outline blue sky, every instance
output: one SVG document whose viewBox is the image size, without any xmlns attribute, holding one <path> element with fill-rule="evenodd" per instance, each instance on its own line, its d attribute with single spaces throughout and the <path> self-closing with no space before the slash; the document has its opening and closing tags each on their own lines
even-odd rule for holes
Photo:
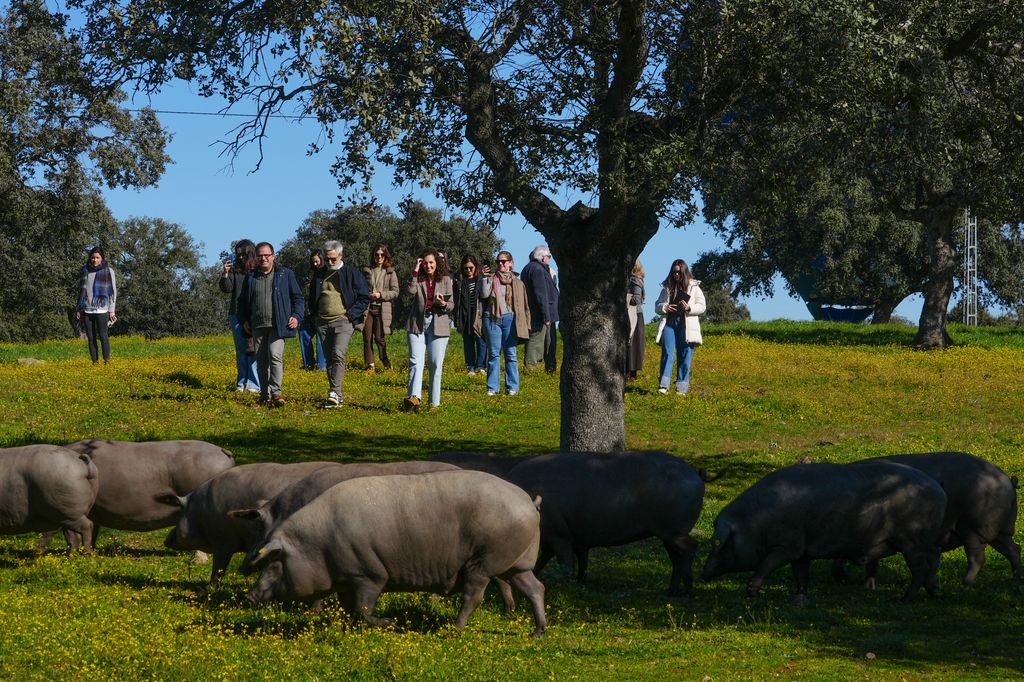
<svg viewBox="0 0 1024 682">
<path fill-rule="evenodd" d="M 282 119 L 273 120 L 263 145 L 264 158 L 260 170 L 254 171 L 258 158 L 256 147 L 251 145 L 234 161 L 232 170 L 217 141 L 230 138 L 230 129 L 245 119 L 160 113 L 161 123 L 175 135 L 168 151 L 174 161 L 158 185 L 142 191 L 108 190 L 104 196 L 117 219 L 139 216 L 159 217 L 181 225 L 203 246 L 208 264 L 233 241 L 242 237 L 279 244 L 290 238 L 311 210 L 332 208 L 338 201 L 338 188 L 329 170 L 334 158 L 329 147 L 313 157 L 306 154 L 308 143 L 318 135 L 315 124 Z M 684 229 L 663 228 L 649 243 L 640 257 L 647 273 L 648 302 L 646 316 L 650 319 L 659 282 L 677 256 L 691 263 L 704 251 L 722 247 L 722 242 L 701 220 Z M 800 299 L 787 296 L 780 281 L 773 299 L 743 298 L 755 320 L 787 319 L 810 320 L 810 316 Z M 498 232 L 521 267 L 532 248 L 545 240 L 518 215 L 505 217 Z M 217 103 L 191 93 L 185 85 L 179 85 L 151 101 L 153 108 L 170 111 L 217 112 Z M 391 188 L 389 171 L 378 175 L 374 188 L 381 203 L 394 208 L 409 188 Z M 919 296 L 902 303 L 896 313 L 916 322 L 921 307 Z M 425 189 L 413 193 L 431 207 L 445 208 Z M 148 104 L 140 99 L 135 106 Z"/>
</svg>

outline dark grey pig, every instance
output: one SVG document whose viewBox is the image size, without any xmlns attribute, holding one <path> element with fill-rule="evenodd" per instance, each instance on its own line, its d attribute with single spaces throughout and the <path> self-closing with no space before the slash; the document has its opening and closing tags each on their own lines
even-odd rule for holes
<svg viewBox="0 0 1024 682">
<path fill-rule="evenodd" d="M 896 553 L 902 553 L 913 577 L 903 597 L 910 600 L 923 584 L 929 594 L 935 594 L 939 545 L 949 528 L 944 527 L 946 496 L 937 481 L 910 467 L 885 461 L 869 460 L 847 464 L 808 464 L 792 466 L 771 473 L 746 490 L 720 512 L 715 522 L 711 552 L 701 575 L 706 580 L 731 572 L 755 571 L 748 585 L 748 595 L 756 596 L 766 578 L 780 566 L 791 564 L 796 582 L 795 603 L 806 602 L 809 565 L 812 559 L 847 559 L 863 564 Z"/>
<path fill-rule="evenodd" d="M 386 591 L 462 592 L 462 606 L 455 624 L 460 631 L 482 600 L 486 586 L 493 576 L 507 579 L 531 600 L 536 636 L 546 628 L 543 586 L 533 574 L 540 539 L 539 516 L 535 503 L 520 488 L 484 472 L 456 471 L 410 475 L 399 475 L 363 478 L 338 483 L 283 521 L 258 550 L 250 568 L 263 572 L 248 595 L 254 603 L 267 600 L 320 599 L 336 591 L 345 610 L 375 626 L 388 622 L 374 614 L 379 594 Z"/>
<path fill-rule="evenodd" d="M 481 471 L 505 478 L 510 470 L 516 466 L 533 458 L 532 456 L 500 456 L 495 454 L 458 451 L 446 451 L 431 456 L 429 460 L 451 464 L 462 469 Z"/>
<path fill-rule="evenodd" d="M 234 554 L 238 552 L 247 552 L 258 537 L 258 528 L 250 522 L 230 517 L 228 512 L 236 509 L 258 507 L 298 480 L 325 466 L 337 466 L 329 462 L 316 461 L 289 464 L 271 463 L 258 463 L 235 466 L 207 481 L 186 496 L 162 495 L 160 501 L 181 508 L 181 516 L 165 540 L 165 545 L 173 549 L 209 552 L 212 556 L 211 575 L 208 588 L 216 587 Z"/>
<path fill-rule="evenodd" d="M 184 496 L 211 478 L 234 465 L 234 455 L 229 451 L 204 441 L 184 440 L 134 442 L 89 439 L 67 444 L 66 448 L 89 455 L 100 473 L 99 491 L 88 518 L 93 522 L 93 545 L 102 526 L 123 530 L 148 531 L 175 525 L 180 514 L 180 507 L 157 500 L 169 495 Z M 53 533 L 48 533 L 40 542 L 40 550 L 45 549 Z"/>
<path fill-rule="evenodd" d="M 0 534 L 10 535 L 31 532 L 43 532 L 62 529 L 68 532 L 68 541 L 72 548 L 91 547 L 92 524 L 87 515 L 95 500 L 98 488 L 98 473 L 89 456 L 54 445 L 31 445 L 0 450 Z"/>
<path fill-rule="evenodd" d="M 963 581 L 966 586 L 973 583 L 985 562 L 985 546 L 990 545 L 1008 559 L 1016 579 L 1024 578 L 1021 561 L 1021 548 L 1013 539 L 1017 515 L 1017 481 L 995 465 L 978 457 L 963 452 L 936 452 L 890 456 L 878 459 L 900 463 L 918 469 L 939 482 L 947 496 L 947 521 L 954 529 L 943 548 L 944 552 L 964 545 L 969 567 Z"/>
<path fill-rule="evenodd" d="M 284 520 L 336 484 L 350 479 L 377 476 L 402 474 L 407 475 L 447 471 L 460 471 L 455 465 L 429 461 L 403 461 L 405 462 L 363 463 L 341 463 L 326 465 L 287 487 L 269 501 L 259 507 L 229 511 L 229 516 L 250 521 L 255 524 L 257 539 L 247 557 L 246 564 L 255 557 L 255 547 L 264 544 L 273 530 Z"/>
<path fill-rule="evenodd" d="M 700 474 L 684 461 L 665 452 L 627 452 L 623 453 L 562 453 L 537 456 L 510 469 L 506 479 L 523 488 L 530 496 L 541 496 L 541 550 L 537 565 L 538 573 L 554 555 L 565 566 L 572 567 L 574 556 L 578 563 L 577 580 L 585 583 L 589 548 L 622 545 L 653 536 L 662 541 L 673 565 L 668 594 L 678 594 L 681 580 L 688 592 L 692 587 L 692 564 L 698 544 L 689 534 L 698 518 L 703 504 L 704 482 Z"/>
</svg>

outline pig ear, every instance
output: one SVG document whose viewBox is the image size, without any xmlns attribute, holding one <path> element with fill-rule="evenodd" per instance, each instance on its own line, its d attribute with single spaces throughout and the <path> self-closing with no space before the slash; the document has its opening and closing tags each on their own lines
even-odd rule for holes
<svg viewBox="0 0 1024 682">
<path fill-rule="evenodd" d="M 260 509 L 256 508 L 249 508 L 247 509 L 240 509 L 228 511 L 227 515 L 232 518 L 250 521 L 258 521 L 262 519 L 262 515 Z"/>
<path fill-rule="evenodd" d="M 155 501 L 173 507 L 184 508 L 187 503 L 188 496 L 181 497 L 174 494 L 160 494 L 155 496 Z"/>
<path fill-rule="evenodd" d="M 280 539 L 273 539 L 266 544 L 252 552 L 253 559 L 248 562 L 252 570 L 259 570 L 269 562 L 280 558 L 283 553 L 283 545 Z"/>
</svg>

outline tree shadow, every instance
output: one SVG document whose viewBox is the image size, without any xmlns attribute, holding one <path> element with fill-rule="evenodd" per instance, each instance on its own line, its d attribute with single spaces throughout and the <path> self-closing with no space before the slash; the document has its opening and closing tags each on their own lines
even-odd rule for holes
<svg viewBox="0 0 1024 682">
<path fill-rule="evenodd" d="M 837 346 L 899 346 L 912 347 L 916 332 L 915 327 L 894 324 L 873 326 L 860 324 L 832 322 L 802 322 L 777 320 L 769 323 L 733 323 L 725 325 L 709 325 L 702 331 L 704 337 L 725 336 L 745 336 L 768 342 L 787 344 Z"/>
</svg>

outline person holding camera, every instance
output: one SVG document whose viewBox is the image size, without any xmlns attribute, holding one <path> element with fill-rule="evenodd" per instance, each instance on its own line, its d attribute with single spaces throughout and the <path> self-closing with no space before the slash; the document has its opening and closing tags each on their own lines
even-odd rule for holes
<svg viewBox="0 0 1024 682">
<path fill-rule="evenodd" d="M 662 282 L 662 289 L 654 309 L 662 316 L 657 332 L 656 341 L 662 345 L 658 393 L 664 394 L 668 392 L 673 364 L 677 355 L 676 387 L 678 394 L 686 394 L 689 390 L 692 359 L 694 348 L 702 343 L 702 338 L 698 316 L 705 312 L 706 304 L 699 280 L 693 279 L 686 262 L 680 258 L 672 262 L 668 277 Z"/>
<path fill-rule="evenodd" d="M 482 325 L 488 348 L 487 379 L 487 395 L 494 396 L 500 391 L 500 354 L 505 356 L 505 387 L 508 395 L 513 396 L 519 392 L 519 375 L 516 345 L 530 339 L 531 317 L 525 286 L 513 270 L 514 266 L 512 255 L 506 250 L 497 255 L 497 272 L 492 273 L 491 268 L 485 264 L 482 269 L 484 276 L 480 292 L 482 317 Z"/>
<path fill-rule="evenodd" d="M 98 363 L 100 346 L 105 365 L 109 362 L 110 352 L 108 329 L 117 319 L 115 311 L 117 290 L 115 273 L 106 261 L 103 249 L 97 246 L 91 249 L 86 262 L 80 271 L 80 282 L 76 318 L 85 328 L 91 360 L 94 364 Z"/>
<path fill-rule="evenodd" d="M 408 392 L 404 402 L 406 409 L 418 409 L 422 399 L 422 384 L 425 355 L 429 364 L 430 382 L 430 407 L 440 406 L 441 381 L 443 364 L 450 333 L 450 315 L 454 309 L 452 280 L 448 275 L 446 261 L 441 258 L 436 250 L 428 249 L 417 259 L 406 291 L 414 296 L 407 325 L 409 353 Z"/>
<path fill-rule="evenodd" d="M 253 338 L 245 333 L 241 319 L 238 313 L 238 302 L 241 295 L 247 274 L 256 268 L 256 250 L 254 242 L 248 239 L 241 239 L 233 244 L 231 256 L 223 263 L 224 270 L 219 282 L 219 287 L 222 292 L 231 295 L 229 307 L 229 320 L 233 335 L 236 360 L 236 392 L 246 391 L 258 393 L 260 390 Z"/>
</svg>

